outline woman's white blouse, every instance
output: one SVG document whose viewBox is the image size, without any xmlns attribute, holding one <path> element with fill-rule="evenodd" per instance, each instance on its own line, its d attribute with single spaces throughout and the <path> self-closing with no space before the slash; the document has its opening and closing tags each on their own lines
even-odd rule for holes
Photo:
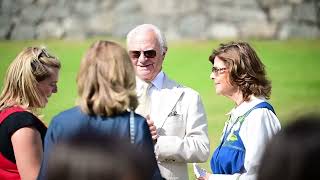
<svg viewBox="0 0 320 180">
<path fill-rule="evenodd" d="M 234 180 L 238 179 L 243 180 L 255 180 L 260 162 L 261 157 L 264 151 L 265 145 L 271 138 L 274 135 L 281 129 L 281 125 L 276 115 L 271 111 L 265 108 L 259 108 L 252 111 L 245 119 L 239 132 L 239 134 L 242 140 L 246 150 L 245 158 L 244 162 L 244 166 L 247 172 L 242 174 L 227 175 L 223 174 L 212 174 L 208 180 Z M 226 122 L 224 127 L 223 134 L 228 126 L 228 131 L 229 129 L 239 116 L 245 115 L 244 114 L 256 105 L 266 100 L 267 99 L 251 96 L 249 101 L 241 103 L 238 107 L 233 108 L 227 115 L 230 115 L 230 119 Z"/>
</svg>

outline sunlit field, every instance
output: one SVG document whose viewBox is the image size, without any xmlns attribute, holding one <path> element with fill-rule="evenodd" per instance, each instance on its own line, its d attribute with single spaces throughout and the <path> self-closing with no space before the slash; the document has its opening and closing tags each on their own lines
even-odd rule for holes
<svg viewBox="0 0 320 180">
<path fill-rule="evenodd" d="M 299 115 L 320 110 L 320 40 L 303 40 L 275 41 L 267 40 L 265 41 L 249 41 L 256 50 L 258 54 L 266 66 L 267 74 L 272 83 L 272 89 L 271 102 L 283 126 Z M 213 83 L 209 77 L 211 66 L 208 58 L 213 48 L 217 48 L 220 41 L 172 41 L 168 42 L 169 48 L 163 67 L 168 76 L 177 81 L 198 91 L 201 95 L 207 113 L 209 126 L 209 132 L 211 143 L 211 154 L 219 140 L 224 123 L 227 118 L 226 114 L 233 106 L 232 102 L 227 98 L 216 95 Z M 77 94 L 75 79 L 79 66 L 81 58 L 85 51 L 94 40 L 77 41 L 49 40 L 43 41 L 0 41 L 0 82 L 1 88 L 5 72 L 9 64 L 24 47 L 43 45 L 48 48 L 49 52 L 59 57 L 62 63 L 62 67 L 60 75 L 60 80 L 58 84 L 58 93 L 52 96 L 47 106 L 42 112 L 44 116 L 44 121 L 49 124 L 52 117 L 59 112 L 75 105 Z M 209 170 L 208 162 L 200 165 Z M 124 46 L 124 40 L 113 40 L 121 43 Z M 194 179 L 193 173 L 190 170 L 190 179 Z"/>
</svg>

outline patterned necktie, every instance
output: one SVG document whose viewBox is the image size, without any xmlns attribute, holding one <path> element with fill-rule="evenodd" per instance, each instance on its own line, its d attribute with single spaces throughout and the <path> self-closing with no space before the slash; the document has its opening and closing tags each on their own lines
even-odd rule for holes
<svg viewBox="0 0 320 180">
<path fill-rule="evenodd" d="M 145 117 L 150 114 L 151 108 L 151 104 L 150 95 L 149 97 L 148 92 L 152 86 L 152 83 L 148 82 L 149 83 L 145 82 L 142 87 L 141 91 L 141 95 L 138 97 L 139 101 L 139 105 L 136 110 L 136 114 L 137 113 Z"/>
</svg>

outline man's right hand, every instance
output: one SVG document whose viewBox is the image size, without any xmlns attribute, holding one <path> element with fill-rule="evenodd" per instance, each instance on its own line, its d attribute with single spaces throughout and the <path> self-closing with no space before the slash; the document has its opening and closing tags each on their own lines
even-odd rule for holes
<svg viewBox="0 0 320 180">
<path fill-rule="evenodd" d="M 146 120 L 147 120 L 147 124 L 148 124 L 151 135 L 154 142 L 155 144 L 157 141 L 157 139 L 159 136 L 157 132 L 157 129 L 155 125 L 154 126 L 154 121 L 151 120 L 149 115 L 147 115 Z"/>
</svg>

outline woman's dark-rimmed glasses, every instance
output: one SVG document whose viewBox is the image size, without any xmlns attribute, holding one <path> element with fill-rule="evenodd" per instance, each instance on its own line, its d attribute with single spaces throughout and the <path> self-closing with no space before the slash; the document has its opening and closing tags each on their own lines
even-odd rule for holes
<svg viewBox="0 0 320 180">
<path fill-rule="evenodd" d="M 224 67 L 222 68 L 212 67 L 212 72 L 216 75 L 224 73 L 224 72 L 228 69 Z"/>
</svg>

